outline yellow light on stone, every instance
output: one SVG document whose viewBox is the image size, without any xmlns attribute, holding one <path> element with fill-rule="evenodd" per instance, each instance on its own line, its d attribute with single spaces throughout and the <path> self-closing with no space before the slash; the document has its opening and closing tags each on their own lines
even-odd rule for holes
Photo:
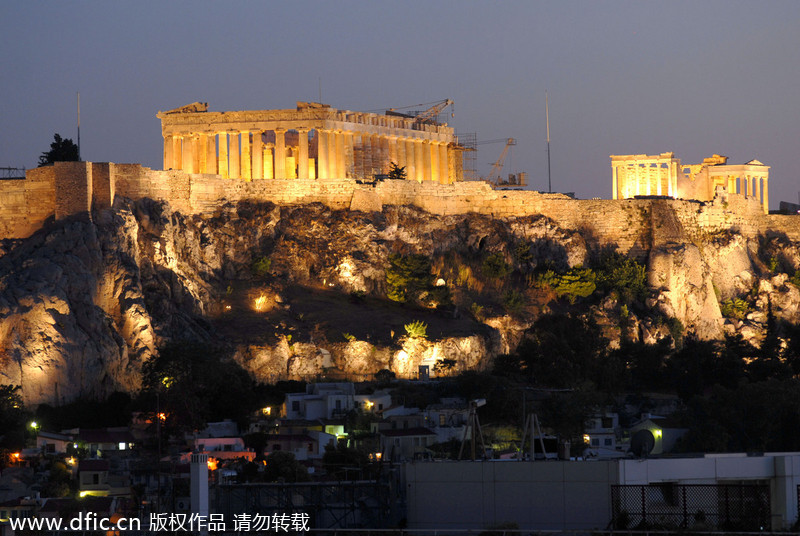
<svg viewBox="0 0 800 536">
<path fill-rule="evenodd" d="M 267 301 L 266 295 L 262 294 L 259 297 L 254 300 L 254 303 L 256 311 L 262 311 L 264 308 L 266 304 L 266 299 Z"/>
</svg>

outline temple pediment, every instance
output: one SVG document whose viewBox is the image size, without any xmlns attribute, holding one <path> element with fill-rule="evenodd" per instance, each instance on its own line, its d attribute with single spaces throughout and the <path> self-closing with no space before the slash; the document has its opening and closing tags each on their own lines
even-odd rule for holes
<svg viewBox="0 0 800 536">
<path fill-rule="evenodd" d="M 159 112 L 162 114 L 190 113 L 199 112 L 208 112 L 208 103 L 198 102 L 193 102 L 193 103 L 174 109 L 164 112 Z"/>
</svg>

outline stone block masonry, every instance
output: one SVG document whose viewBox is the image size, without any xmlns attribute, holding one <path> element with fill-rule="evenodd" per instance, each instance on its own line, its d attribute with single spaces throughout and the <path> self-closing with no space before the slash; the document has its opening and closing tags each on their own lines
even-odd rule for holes
<svg viewBox="0 0 800 536">
<path fill-rule="evenodd" d="M 412 205 L 439 216 L 477 213 L 499 218 L 544 215 L 560 227 L 579 230 L 599 244 L 614 244 L 623 252 L 642 253 L 650 248 L 653 231 L 665 210 L 671 210 L 690 238 L 701 238 L 706 234 L 727 230 L 748 237 L 771 233 L 783 233 L 790 239 L 800 241 L 800 216 L 765 215 L 758 199 L 720 190 L 712 201 L 704 202 L 657 198 L 652 199 L 576 200 L 561 194 L 497 190 L 482 182 L 460 182 L 445 184 L 432 181 L 380 181 L 374 186 L 346 179 L 234 181 L 215 174 L 195 174 L 177 170 L 159 171 L 132 164 L 73 162 L 30 170 L 25 180 L 0 181 L 0 238 L 24 238 L 36 231 L 48 217 L 89 216 L 91 211 L 111 207 L 116 195 L 133 199 L 149 198 L 167 202 L 177 211 L 187 214 L 212 214 L 226 203 L 246 200 L 284 205 L 320 203 L 337 210 L 381 211 L 385 205 Z M 654 217 L 653 208 L 657 204 L 659 209 Z"/>
</svg>

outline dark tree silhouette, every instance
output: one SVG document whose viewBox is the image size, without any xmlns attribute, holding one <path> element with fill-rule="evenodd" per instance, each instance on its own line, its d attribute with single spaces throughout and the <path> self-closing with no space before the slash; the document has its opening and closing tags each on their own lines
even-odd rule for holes
<svg viewBox="0 0 800 536">
<path fill-rule="evenodd" d="M 390 169 L 388 175 L 388 179 L 393 180 L 405 180 L 407 177 L 406 169 L 405 166 L 401 167 L 394 162 L 390 162 Z"/>
<path fill-rule="evenodd" d="M 54 136 L 54 141 L 50 146 L 50 150 L 42 153 L 39 159 L 39 167 L 51 164 L 58 161 L 80 161 L 77 145 L 70 139 L 63 139 L 57 132 Z"/>
</svg>

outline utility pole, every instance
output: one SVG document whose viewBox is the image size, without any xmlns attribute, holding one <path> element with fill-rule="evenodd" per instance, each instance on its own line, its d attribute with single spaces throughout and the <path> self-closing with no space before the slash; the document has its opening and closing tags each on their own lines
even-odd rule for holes
<svg viewBox="0 0 800 536">
<path fill-rule="evenodd" d="M 548 181 L 548 192 L 552 194 L 551 175 L 550 150 L 550 144 L 549 121 L 549 108 L 548 95 L 546 90 L 546 120 L 547 154 L 547 159 Z"/>
</svg>

